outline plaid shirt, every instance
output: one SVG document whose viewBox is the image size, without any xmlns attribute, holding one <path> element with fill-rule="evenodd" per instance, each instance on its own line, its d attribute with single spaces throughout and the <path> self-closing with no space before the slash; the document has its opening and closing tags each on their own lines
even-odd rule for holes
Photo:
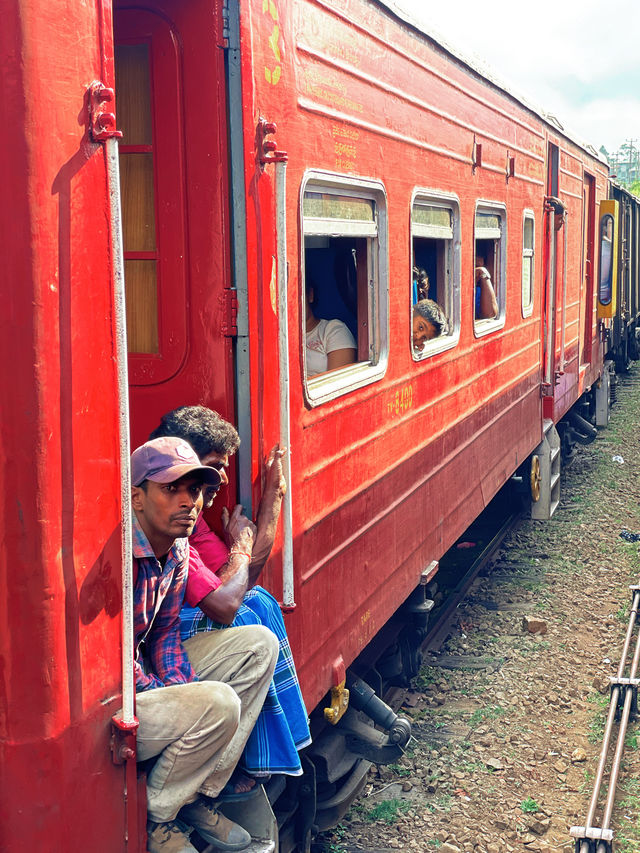
<svg viewBox="0 0 640 853">
<path fill-rule="evenodd" d="M 140 526 L 134 512 L 132 520 L 134 566 L 134 629 L 136 692 L 170 685 L 187 683 L 198 680 L 180 640 L 180 610 L 183 602 L 188 568 L 188 540 L 184 538 L 176 540 L 168 553 L 165 565 L 161 566 Z M 144 651 L 140 648 L 144 641 Z"/>
</svg>

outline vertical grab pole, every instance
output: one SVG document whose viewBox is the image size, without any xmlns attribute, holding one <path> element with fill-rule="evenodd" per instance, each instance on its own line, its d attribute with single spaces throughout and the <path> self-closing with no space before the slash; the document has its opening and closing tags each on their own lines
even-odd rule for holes
<svg viewBox="0 0 640 853">
<path fill-rule="evenodd" d="M 549 301 L 547 315 L 547 347 L 545 371 L 545 382 L 553 389 L 553 383 L 552 369 L 555 352 L 555 335 L 556 325 L 555 321 L 556 301 L 556 252 L 553 208 L 547 204 L 548 224 L 548 238 L 549 242 L 548 263 Z"/>
<path fill-rule="evenodd" d="M 279 413 L 280 445 L 289 451 L 283 460 L 287 487 L 282 506 L 283 528 L 283 591 L 282 610 L 287 611 L 295 609 L 293 553 L 290 420 L 289 338 L 288 319 L 288 274 L 286 228 L 286 168 L 288 156 L 285 150 L 278 150 L 276 141 L 271 138 L 277 131 L 276 124 L 260 117 L 257 128 L 258 144 L 258 158 L 263 170 L 269 164 L 275 165 L 276 250 L 278 302 L 279 386 Z"/>
<path fill-rule="evenodd" d="M 560 362 L 560 371 L 564 373 L 565 365 L 566 322 L 567 281 L 567 212 L 565 208 L 563 212 L 563 290 L 562 313 L 561 351 Z"/>
<path fill-rule="evenodd" d="M 119 451 L 120 471 L 122 586 L 122 711 L 111 719 L 116 733 L 112 740 L 113 761 L 120 764 L 135 757 L 134 733 L 139 725 L 134 713 L 135 688 L 134 681 L 132 548 L 129 419 L 126 324 L 126 300 L 125 293 L 118 141 L 122 134 L 116 127 L 114 90 L 95 80 L 89 87 L 89 110 L 90 134 L 94 142 L 104 142 L 109 200 L 109 227 L 111 258 L 113 277 L 113 306 L 115 326 L 118 396 Z"/>
<path fill-rule="evenodd" d="M 113 293 L 116 334 L 120 467 L 120 477 L 122 516 L 122 722 L 126 727 L 136 722 L 134 713 L 133 632 L 132 534 L 130 507 L 131 495 L 128 380 L 126 326 L 126 299 L 125 295 L 119 167 L 117 138 L 111 137 L 106 140 L 106 151 L 109 195 L 111 252 L 113 271 Z"/>
<path fill-rule="evenodd" d="M 288 486 L 283 501 L 283 606 L 287 609 L 295 608 L 294 589 L 292 515 L 292 496 L 290 430 L 289 336 L 288 323 L 288 283 L 286 225 L 286 157 L 275 160 L 275 186 L 278 306 L 279 330 L 279 383 L 280 437 L 281 445 L 289 450 L 285 460 L 285 474 Z"/>
</svg>

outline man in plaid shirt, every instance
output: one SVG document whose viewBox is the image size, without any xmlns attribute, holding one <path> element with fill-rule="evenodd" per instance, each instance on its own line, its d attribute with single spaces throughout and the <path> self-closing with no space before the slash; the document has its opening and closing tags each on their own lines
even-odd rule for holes
<svg viewBox="0 0 640 853">
<path fill-rule="evenodd" d="M 140 723 L 138 733 L 138 761 L 158 756 L 147 777 L 148 851 L 152 853 L 196 853 L 183 827 L 192 827 L 217 850 L 241 851 L 251 843 L 248 832 L 219 813 L 213 802 L 229 779 L 266 697 L 279 650 L 275 636 L 263 626 L 250 626 L 203 634 L 191 639 L 187 648 L 181 644 L 179 612 L 183 602 L 188 568 L 188 537 L 202 508 L 204 484 L 215 487 L 221 482 L 218 470 L 201 465 L 195 452 L 184 440 L 166 437 L 147 442 L 131 454 L 134 551 L 134 616 L 136 711 Z M 249 520 L 240 534 L 240 548 L 251 554 L 256 529 Z"/>
</svg>

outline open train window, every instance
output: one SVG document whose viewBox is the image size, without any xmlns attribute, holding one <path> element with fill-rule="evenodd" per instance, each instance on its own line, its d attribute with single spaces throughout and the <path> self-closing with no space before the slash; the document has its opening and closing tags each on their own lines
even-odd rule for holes
<svg viewBox="0 0 640 853">
<path fill-rule="evenodd" d="M 308 403 L 315 405 L 371 382 L 384 374 L 387 358 L 387 256 L 386 197 L 381 184 L 367 181 L 358 182 L 318 173 L 309 173 L 303 183 L 301 202 L 303 245 L 302 292 L 305 390 Z"/>
<path fill-rule="evenodd" d="M 504 206 L 499 206 L 489 203 L 479 202 L 476 208 L 475 220 L 474 295 L 474 327 L 477 337 L 504 326 L 506 294 L 506 212 Z"/>
<path fill-rule="evenodd" d="M 413 198 L 411 220 L 412 260 L 411 293 L 411 337 L 410 342 L 413 358 L 420 360 L 454 346 L 459 337 L 460 317 L 460 228 L 459 205 L 457 199 L 430 192 L 417 191 Z"/>
<path fill-rule="evenodd" d="M 613 248 L 614 220 L 612 215 L 608 214 L 601 217 L 600 227 L 601 229 L 600 238 L 600 272 L 598 296 L 599 302 L 605 306 L 610 304 L 612 297 L 612 270 Z"/>
<path fill-rule="evenodd" d="M 533 309 L 534 279 L 535 266 L 534 262 L 535 250 L 535 221 L 533 211 L 525 210 L 523 220 L 523 238 L 522 261 L 522 313 L 523 317 L 531 316 Z"/>
</svg>

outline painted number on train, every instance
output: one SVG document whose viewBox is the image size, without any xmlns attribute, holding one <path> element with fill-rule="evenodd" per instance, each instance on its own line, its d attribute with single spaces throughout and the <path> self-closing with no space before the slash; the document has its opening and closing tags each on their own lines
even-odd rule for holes
<svg viewBox="0 0 640 853">
<path fill-rule="evenodd" d="M 340 171 L 352 171 L 356 169 L 357 149 L 356 141 L 359 139 L 359 132 L 352 128 L 336 125 L 332 125 L 332 135 L 334 139 L 335 168 Z"/>
<path fill-rule="evenodd" d="M 280 79 L 282 70 L 281 65 L 281 53 L 279 45 L 280 34 L 278 10 L 274 0 L 263 0 L 263 12 L 269 14 L 273 22 L 273 27 L 268 42 L 275 61 L 275 66 L 272 68 L 265 66 L 265 78 L 267 82 L 273 85 L 277 85 Z"/>
<path fill-rule="evenodd" d="M 411 409 L 413 405 L 413 389 L 412 385 L 407 385 L 395 391 L 387 402 L 387 414 L 393 417 L 398 416 Z"/>
</svg>

